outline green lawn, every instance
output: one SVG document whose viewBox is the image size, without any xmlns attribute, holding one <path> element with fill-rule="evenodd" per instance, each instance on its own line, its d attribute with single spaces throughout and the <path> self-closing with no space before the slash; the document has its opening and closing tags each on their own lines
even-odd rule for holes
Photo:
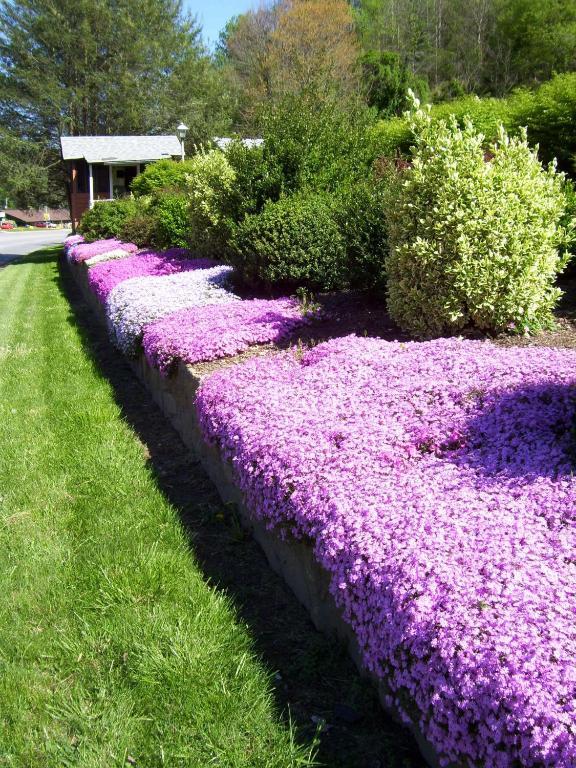
<svg viewBox="0 0 576 768">
<path fill-rule="evenodd" d="M 229 600 L 205 582 L 174 511 L 158 487 L 142 446 L 122 417 L 111 387 L 84 349 L 76 324 L 68 322 L 69 306 L 57 283 L 56 249 L 0 269 L 0 766 L 109 768 L 124 765 L 177 767 L 296 766 L 312 764 L 308 747 L 298 745 L 291 730 L 273 704 L 269 674 L 255 652 L 247 627 L 239 620 Z"/>
</svg>

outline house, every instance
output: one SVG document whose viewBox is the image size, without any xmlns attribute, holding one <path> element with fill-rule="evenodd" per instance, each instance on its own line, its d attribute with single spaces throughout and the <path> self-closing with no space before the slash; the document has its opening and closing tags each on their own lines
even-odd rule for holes
<svg viewBox="0 0 576 768">
<path fill-rule="evenodd" d="M 95 201 L 110 200 L 128 193 L 131 181 L 150 162 L 162 159 L 181 158 L 182 150 L 180 142 L 176 135 L 161 135 L 157 136 L 73 136 L 61 138 L 62 157 L 67 169 L 70 187 L 71 219 L 75 228 L 83 212 L 93 207 Z"/>
<path fill-rule="evenodd" d="M 5 219 L 14 221 L 17 225 L 42 226 L 46 226 L 47 221 L 59 225 L 67 225 L 70 221 L 70 212 L 66 209 L 57 209 L 43 208 L 38 210 L 30 209 L 6 209 L 2 211 L 5 215 Z"/>
</svg>

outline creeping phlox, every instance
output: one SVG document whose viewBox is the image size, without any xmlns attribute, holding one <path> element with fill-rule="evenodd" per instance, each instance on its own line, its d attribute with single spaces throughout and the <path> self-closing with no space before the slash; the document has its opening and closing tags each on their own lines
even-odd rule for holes
<svg viewBox="0 0 576 768">
<path fill-rule="evenodd" d="M 309 316 L 304 314 L 298 301 L 294 299 L 284 298 L 273 300 L 248 300 L 231 304 L 212 306 L 197 306 L 182 310 L 149 324 L 144 328 L 143 345 L 146 356 L 150 364 L 160 369 L 163 374 L 168 374 L 178 359 L 188 364 L 213 360 L 240 353 L 253 345 L 279 341 L 288 336 L 297 328 L 308 321 Z"/>
<path fill-rule="evenodd" d="M 98 240 L 90 243 L 80 242 L 73 245 L 67 250 L 66 254 L 69 261 L 73 263 L 82 263 L 94 257 L 114 251 L 123 250 L 126 256 L 139 250 L 134 243 L 125 243 L 113 238 L 111 239 Z"/>
<path fill-rule="evenodd" d="M 131 254 L 122 248 L 116 248 L 118 249 L 113 249 L 85 260 L 84 263 L 87 267 L 91 267 L 99 263 L 100 263 L 117 259 L 125 258 Z"/>
<path fill-rule="evenodd" d="M 64 254 L 67 261 L 71 261 L 71 252 L 73 248 L 85 241 L 82 235 L 70 235 L 65 239 L 63 244 Z"/>
<path fill-rule="evenodd" d="M 167 251 L 160 251 L 146 250 L 124 259 L 109 261 L 94 266 L 89 269 L 88 276 L 89 286 L 100 302 L 104 304 L 113 288 L 124 281 L 138 277 L 168 275 L 196 269 L 203 269 L 215 266 L 215 261 L 208 259 L 192 259 L 186 258 L 187 250 L 174 248 Z"/>
<path fill-rule="evenodd" d="M 407 721 L 414 721 L 446 762 L 504 768 L 515 766 L 574 768 L 576 762 L 576 479 L 573 475 L 576 410 L 576 353 L 569 350 L 534 348 L 503 349 L 489 343 L 454 339 L 402 344 L 352 336 L 325 343 L 303 353 L 293 350 L 249 361 L 206 377 L 198 392 L 197 407 L 202 432 L 231 463 L 251 511 L 270 526 L 312 539 L 316 558 L 331 575 L 331 592 L 357 637 L 367 666 L 387 683 L 392 703 Z"/>
<path fill-rule="evenodd" d="M 70 249 L 75 246 L 79 244 L 84 242 L 84 239 L 82 235 L 70 235 L 65 239 L 63 244 L 66 255 Z"/>
<path fill-rule="evenodd" d="M 225 288 L 233 268 L 226 266 L 216 266 L 205 269 L 196 269 L 181 273 L 157 277 L 148 276 L 129 279 L 119 284 L 110 292 L 106 304 L 106 312 L 110 334 L 113 341 L 125 354 L 133 354 L 137 352 L 145 325 L 182 309 L 201 305 L 239 301 L 237 297 Z"/>
</svg>

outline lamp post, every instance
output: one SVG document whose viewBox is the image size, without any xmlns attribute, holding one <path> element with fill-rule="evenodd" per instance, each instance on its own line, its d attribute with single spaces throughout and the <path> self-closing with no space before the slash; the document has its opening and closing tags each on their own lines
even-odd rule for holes
<svg viewBox="0 0 576 768">
<path fill-rule="evenodd" d="M 181 160 L 184 161 L 185 157 L 184 141 L 187 133 L 189 129 L 182 121 L 178 126 L 176 130 L 178 139 L 179 139 L 181 147 Z"/>
</svg>

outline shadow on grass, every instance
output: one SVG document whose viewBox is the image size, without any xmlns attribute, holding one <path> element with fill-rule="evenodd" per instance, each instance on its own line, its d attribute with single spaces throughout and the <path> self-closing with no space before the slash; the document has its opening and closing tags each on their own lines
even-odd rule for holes
<svg viewBox="0 0 576 768">
<path fill-rule="evenodd" d="M 57 259 L 62 250 L 60 246 L 51 246 L 27 255 L 9 254 L 0 254 L 0 268 L 10 265 L 15 266 L 27 264 L 39 264 L 53 262 Z"/>
<path fill-rule="evenodd" d="M 325 722 L 320 738 L 318 761 L 329 768 L 421 768 L 425 765 L 412 738 L 404 729 L 385 716 L 369 683 L 362 681 L 342 645 L 326 638 L 315 630 L 305 611 L 280 578 L 272 571 L 258 545 L 240 527 L 233 513 L 223 506 L 210 480 L 132 372 L 125 360 L 110 344 L 104 331 L 88 307 L 65 265 L 61 262 L 56 280 L 59 289 L 71 306 L 69 321 L 78 331 L 86 352 L 113 387 L 116 399 L 126 420 L 143 444 L 159 487 L 178 513 L 187 533 L 193 553 L 209 582 L 227 593 L 233 602 L 239 619 L 247 624 L 257 650 L 267 667 L 274 672 L 273 689 L 278 709 L 287 717 L 289 712 L 303 743 L 310 743 L 316 734 L 318 723 Z M 49 254 L 41 261 L 55 260 L 57 255 Z"/>
</svg>

